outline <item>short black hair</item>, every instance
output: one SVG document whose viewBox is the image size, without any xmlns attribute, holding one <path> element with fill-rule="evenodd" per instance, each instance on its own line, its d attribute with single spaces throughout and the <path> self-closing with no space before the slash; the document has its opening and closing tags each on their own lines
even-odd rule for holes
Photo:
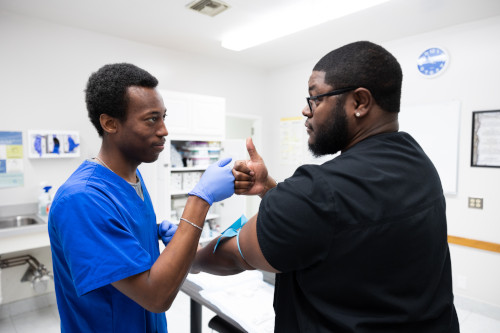
<svg viewBox="0 0 500 333">
<path fill-rule="evenodd" d="M 369 90 L 377 103 L 382 109 L 388 112 L 399 112 L 400 108 L 402 77 L 402 71 L 400 65 L 394 56 L 381 46 L 367 41 L 357 41 L 343 46 L 330 52 L 321 59 L 315 66 L 313 71 L 325 71 L 325 82 L 336 89 L 348 87 L 363 87 Z"/>
<path fill-rule="evenodd" d="M 107 114 L 122 121 L 126 119 L 126 113 L 128 105 L 128 101 L 126 92 L 128 87 L 134 86 L 154 88 L 158 85 L 158 80 L 148 72 L 132 64 L 126 63 L 106 64 L 89 77 L 85 91 L 85 99 L 90 120 L 97 130 L 99 136 L 103 137 L 103 130 L 100 124 L 100 114 Z"/>
</svg>

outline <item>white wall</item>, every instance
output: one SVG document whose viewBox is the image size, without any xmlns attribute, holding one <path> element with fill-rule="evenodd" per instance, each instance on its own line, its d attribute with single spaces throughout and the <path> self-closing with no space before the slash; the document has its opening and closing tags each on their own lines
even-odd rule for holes
<svg viewBox="0 0 500 333">
<path fill-rule="evenodd" d="M 500 243 L 500 169 L 470 167 L 471 151 L 472 111 L 500 109 L 498 97 L 500 70 L 500 45 L 497 40 L 500 35 L 500 16 L 490 19 L 458 26 L 427 34 L 387 43 L 387 47 L 401 62 L 405 76 L 404 81 L 402 103 L 407 105 L 457 100 L 461 102 L 461 114 L 459 138 L 458 183 L 457 195 L 447 195 L 448 234 L 468 238 L 491 242 Z M 450 244 L 454 277 L 455 293 L 495 305 L 500 307 L 500 289 L 497 284 L 500 279 L 500 254 Z M 415 61 L 420 52 L 433 45 L 441 45 L 450 53 L 450 64 L 445 73 L 431 80 L 421 77 L 416 69 Z M 477 197 L 484 198 L 484 210 L 468 209 L 468 197 Z"/>
<path fill-rule="evenodd" d="M 500 70 L 500 46 L 498 42 L 500 34 L 500 16 L 490 19 L 466 24 L 390 42 L 379 42 L 397 57 L 403 69 L 403 88 L 402 105 L 410 105 L 446 102 L 457 100 L 461 102 L 461 110 L 458 171 L 458 191 L 456 195 L 447 195 L 448 233 L 452 235 L 492 242 L 500 243 L 500 169 L 470 167 L 471 134 L 472 111 L 500 109 L 500 104 L 498 98 Z M 267 80 L 267 90 L 274 95 L 267 102 L 273 109 L 267 134 L 272 142 L 276 142 L 269 148 L 271 157 L 267 162 L 271 174 L 279 179 L 285 179 L 290 174 L 284 174 L 279 167 L 279 134 L 276 130 L 280 118 L 287 117 L 300 116 L 307 93 L 307 81 L 314 65 L 324 54 L 317 54 L 311 61 L 276 70 L 270 74 Z M 460 246 L 451 244 L 450 248 L 451 252 L 454 278 L 455 294 L 491 304 L 500 308 L 500 289 L 497 284 L 500 279 L 500 254 Z M 445 73 L 432 79 L 426 79 L 419 74 L 416 64 L 418 56 L 426 49 L 435 46 L 441 46 L 449 52 L 451 62 Z M 484 210 L 470 209 L 467 206 L 467 197 L 484 197 Z M 449 126 L 443 122 L 442 127 Z"/>
<path fill-rule="evenodd" d="M 0 89 L 1 93 L 0 104 L 1 116 L 0 131 L 26 131 L 32 129 L 80 130 L 81 146 L 81 158 L 36 160 L 24 158 L 24 187 L 0 189 L 0 205 L 6 205 L 37 201 L 39 182 L 45 181 L 54 186 L 52 193 L 61 185 L 82 160 L 96 155 L 100 146 L 98 135 L 88 119 L 84 101 L 84 89 L 89 75 L 106 63 L 119 62 L 131 62 L 149 71 L 158 78 L 162 89 L 225 97 L 227 113 L 258 114 L 262 109 L 263 104 L 259 98 L 249 98 L 249 96 L 262 96 L 264 89 L 260 86 L 264 75 L 261 71 L 212 59 L 208 61 L 202 56 L 186 54 L 77 29 L 57 25 L 0 12 Z"/>
</svg>

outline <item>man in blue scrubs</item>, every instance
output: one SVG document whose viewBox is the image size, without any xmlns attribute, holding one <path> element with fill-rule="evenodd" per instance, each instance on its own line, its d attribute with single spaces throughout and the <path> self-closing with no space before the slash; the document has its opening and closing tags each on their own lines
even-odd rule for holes
<svg viewBox="0 0 500 333">
<path fill-rule="evenodd" d="M 86 101 L 89 117 L 102 139 L 101 149 L 95 158 L 84 161 L 59 189 L 54 198 L 49 217 L 49 227 L 57 301 L 61 322 L 61 332 L 168 332 L 164 313 L 171 305 L 190 267 L 196 252 L 204 220 L 211 204 L 234 194 L 234 176 L 229 165 L 230 159 L 220 161 L 209 167 L 190 194 L 178 229 L 165 220 L 158 229 L 151 199 L 137 167 L 142 163 L 154 162 L 163 150 L 168 133 L 164 122 L 166 111 L 162 98 L 156 89 L 158 80 L 146 71 L 130 64 L 121 63 L 106 65 L 90 76 L 86 89 Z M 160 236 L 167 246 L 160 255 L 158 241 Z"/>
<path fill-rule="evenodd" d="M 402 82 L 402 71 L 395 57 L 379 45 L 362 41 L 343 46 L 325 55 L 315 66 L 309 79 L 307 104 L 303 110 L 310 151 L 317 156 L 342 152 L 338 156 L 321 165 L 302 165 L 290 177 L 278 184 L 268 175 L 268 171 L 251 140 L 246 141 L 251 160 L 235 163 L 235 193 L 240 194 L 256 194 L 262 198 L 258 213 L 245 224 L 238 235 L 219 246 L 212 255 L 214 242 L 200 250 L 193 265 L 193 271 L 201 270 L 217 274 L 227 274 L 255 268 L 277 273 L 274 299 L 275 319 L 275 332 L 398 333 L 456 333 L 460 331 L 453 301 L 451 264 L 448 246 L 445 199 L 437 171 L 418 143 L 407 133 L 399 132 L 398 119 Z"/>
</svg>

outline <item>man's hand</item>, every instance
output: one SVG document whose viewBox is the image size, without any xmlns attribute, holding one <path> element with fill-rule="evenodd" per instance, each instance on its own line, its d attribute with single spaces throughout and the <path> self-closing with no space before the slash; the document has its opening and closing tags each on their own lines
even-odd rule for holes
<svg viewBox="0 0 500 333">
<path fill-rule="evenodd" d="M 247 150 L 251 160 L 240 160 L 235 162 L 232 172 L 235 178 L 234 186 L 235 194 L 258 195 L 262 198 L 268 190 L 276 185 L 275 181 L 269 177 L 267 169 L 261 156 L 258 154 L 251 138 L 247 138 L 246 143 Z"/>
<path fill-rule="evenodd" d="M 189 195 L 194 195 L 206 201 L 210 206 L 214 202 L 221 201 L 231 196 L 234 192 L 234 177 L 231 171 L 231 167 L 228 165 L 232 160 L 231 158 L 227 158 L 214 163 L 208 167 L 195 187 L 189 193 Z"/>
<path fill-rule="evenodd" d="M 159 235 L 163 242 L 166 247 L 171 240 L 175 233 L 177 229 L 177 225 L 176 225 L 172 223 L 167 220 L 165 220 L 159 225 L 158 229 Z"/>
</svg>

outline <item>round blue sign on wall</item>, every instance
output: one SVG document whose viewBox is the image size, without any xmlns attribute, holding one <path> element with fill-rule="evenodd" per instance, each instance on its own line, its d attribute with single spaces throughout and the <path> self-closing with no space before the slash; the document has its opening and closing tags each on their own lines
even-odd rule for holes
<svg viewBox="0 0 500 333">
<path fill-rule="evenodd" d="M 443 49 L 439 48 L 429 48 L 422 53 L 419 57 L 417 61 L 417 66 L 420 73 L 427 77 L 433 77 L 437 75 L 442 73 L 446 67 L 448 63 L 448 55 Z"/>
</svg>

